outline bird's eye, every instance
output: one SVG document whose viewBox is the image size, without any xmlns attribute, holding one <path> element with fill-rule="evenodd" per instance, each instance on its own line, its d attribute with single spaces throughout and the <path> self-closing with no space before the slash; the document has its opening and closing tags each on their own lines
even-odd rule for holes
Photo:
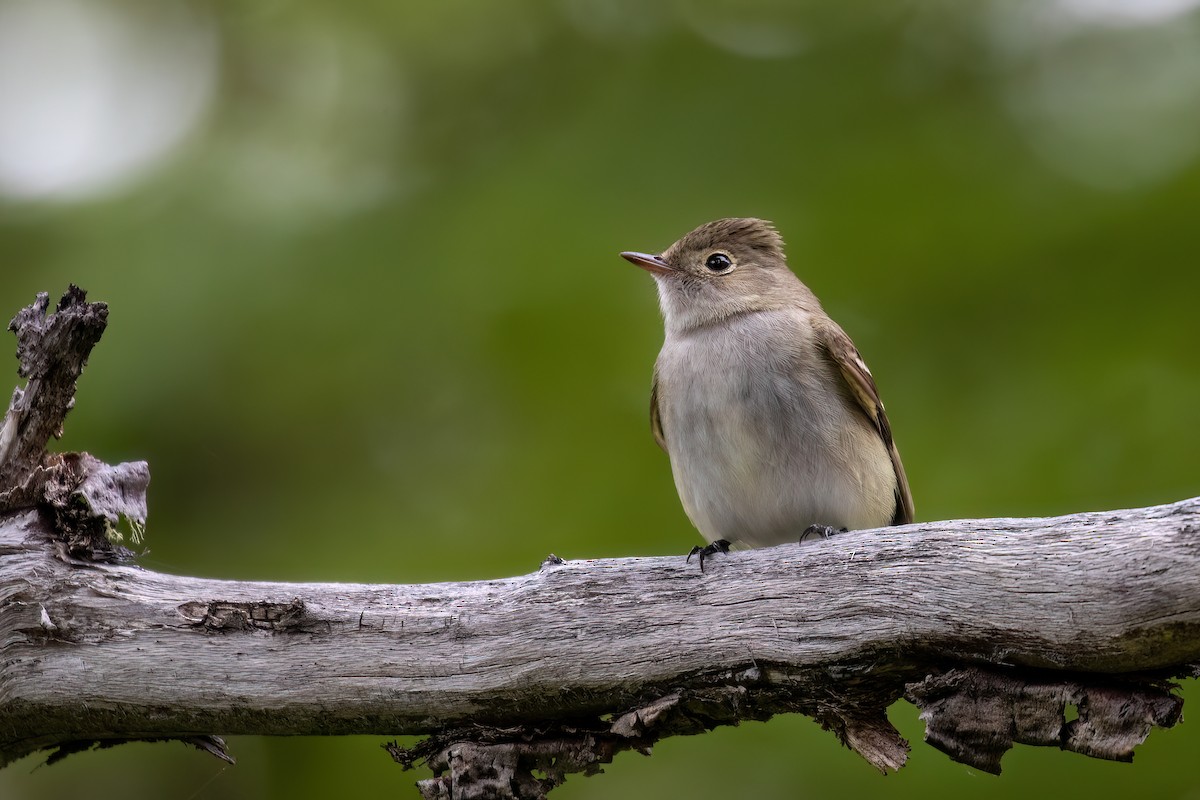
<svg viewBox="0 0 1200 800">
<path fill-rule="evenodd" d="M 717 252 L 708 256 L 705 262 L 705 266 L 710 270 L 714 272 L 724 272 L 731 268 L 733 263 L 729 256 L 724 253 Z"/>
</svg>

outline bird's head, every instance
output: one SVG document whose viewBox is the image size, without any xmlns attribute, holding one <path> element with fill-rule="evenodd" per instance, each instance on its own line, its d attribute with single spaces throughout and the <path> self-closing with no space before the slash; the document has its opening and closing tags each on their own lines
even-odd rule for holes
<svg viewBox="0 0 1200 800">
<path fill-rule="evenodd" d="M 684 331 L 709 325 L 738 314 L 816 303 L 816 299 L 788 268 L 783 249 L 783 240 L 770 222 L 752 218 L 726 218 L 704 224 L 685 235 L 659 255 L 623 251 L 622 257 L 650 272 L 657 284 L 667 330 Z"/>
</svg>

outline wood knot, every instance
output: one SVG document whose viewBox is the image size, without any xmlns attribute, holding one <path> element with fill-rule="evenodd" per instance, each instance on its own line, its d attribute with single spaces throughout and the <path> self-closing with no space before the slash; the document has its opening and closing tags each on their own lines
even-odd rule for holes
<svg viewBox="0 0 1200 800">
<path fill-rule="evenodd" d="M 305 622 L 305 604 L 299 597 L 286 603 L 264 601 L 248 602 L 224 601 L 191 601 L 177 606 L 177 612 L 193 626 L 215 631 L 228 631 L 267 630 L 276 632 L 299 627 Z"/>
</svg>

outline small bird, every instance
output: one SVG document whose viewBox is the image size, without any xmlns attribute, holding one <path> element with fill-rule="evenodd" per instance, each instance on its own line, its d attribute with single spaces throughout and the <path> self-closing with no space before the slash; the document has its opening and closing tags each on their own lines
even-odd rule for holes
<svg viewBox="0 0 1200 800">
<path fill-rule="evenodd" d="M 788 269 L 781 237 L 769 221 L 747 218 L 729 218 L 707 223 L 688 233 L 659 255 L 623 251 L 622 257 L 651 273 L 657 283 L 666 337 L 654 369 L 650 414 L 653 436 L 669 456 L 676 487 L 686 514 L 709 544 L 690 553 L 699 554 L 702 571 L 704 557 L 736 547 L 757 547 L 804 539 L 805 535 L 912 522 L 913 504 L 908 482 L 873 377 L 847 334 L 826 314 L 815 295 Z"/>
</svg>

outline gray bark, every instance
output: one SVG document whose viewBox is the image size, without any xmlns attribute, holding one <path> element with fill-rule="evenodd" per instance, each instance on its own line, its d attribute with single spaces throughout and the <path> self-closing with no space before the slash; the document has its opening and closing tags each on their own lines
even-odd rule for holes
<svg viewBox="0 0 1200 800">
<path fill-rule="evenodd" d="M 7 761 L 63 742 L 218 734 L 438 734 L 437 749 L 420 753 L 437 767 L 469 744 L 528 754 L 552 742 L 588 765 L 665 736 L 790 710 L 811 714 L 882 768 L 897 768 L 906 749 L 882 712 L 905 692 L 923 707 L 935 743 L 962 760 L 994 771 L 1016 728 L 1016 741 L 1063 746 L 1100 757 L 1127 758 L 1153 724 L 1172 724 L 1180 705 L 1163 681 L 1200 661 L 1200 498 L 1160 507 L 1042 519 L 957 521 L 848 533 L 822 542 L 735 553 L 710 560 L 704 574 L 678 557 L 550 562 L 533 574 L 501 580 L 405 586 L 218 581 L 160 574 L 129 565 L 75 562 L 55 556 L 55 537 L 35 511 L 14 515 L 0 525 L 0 757 Z M 1099 707 L 1114 696 L 1134 711 Z M 1065 704 L 1079 706 L 1079 720 L 1065 721 Z"/>
<path fill-rule="evenodd" d="M 808 713 L 881 770 L 900 768 L 908 749 L 883 712 L 902 695 L 921 706 L 929 741 L 956 759 L 993 772 L 1014 742 L 1054 746 L 1102 758 L 1128 760 L 1153 725 L 1171 726 L 1183 706 L 1168 679 L 1193 673 L 1200 656 L 1200 497 L 1160 507 L 1039 519 L 960 520 L 848 533 L 823 541 L 711 557 L 705 573 L 678 557 L 565 562 L 552 556 L 533 574 L 502 580 L 405 586 L 218 581 L 163 574 L 137 568 L 119 530 L 127 523 L 136 541 L 145 519 L 146 464 L 108 466 L 85 454 L 47 454 L 44 439 L 60 430 L 88 352 L 103 330 L 106 310 L 73 287 L 49 318 L 45 296 L 13 319 L 26 389 L 16 393 L 0 430 L 0 766 L 40 749 L 58 748 L 52 759 L 83 748 L 143 739 L 179 739 L 228 759 L 220 734 L 430 734 L 417 748 L 387 747 L 400 764 L 429 763 L 436 776 L 419 784 L 426 798 L 541 797 L 571 772 L 591 773 L 621 750 L 647 751 L 659 739 L 786 712 Z"/>
<path fill-rule="evenodd" d="M 101 303 L 85 303 L 85 292 L 72 285 L 62 298 L 53 314 L 47 315 L 49 301 L 47 293 L 39 294 L 35 302 L 18 313 L 10 323 L 9 330 L 17 334 L 19 375 L 29 380 L 25 388 L 15 390 L 3 423 L 0 427 L 0 489 L 8 489 L 33 472 L 39 463 L 51 436 L 61 438 L 63 421 L 74 402 L 75 382 L 85 365 L 91 350 L 99 340 L 107 324 L 107 306 Z"/>
</svg>

